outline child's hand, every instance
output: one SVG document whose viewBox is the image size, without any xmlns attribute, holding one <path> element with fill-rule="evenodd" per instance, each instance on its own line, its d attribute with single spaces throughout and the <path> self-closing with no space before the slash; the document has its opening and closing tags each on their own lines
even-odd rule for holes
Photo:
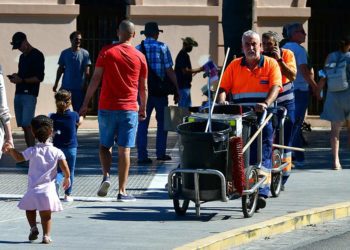
<svg viewBox="0 0 350 250">
<path fill-rule="evenodd" d="M 10 151 L 10 149 L 14 148 L 13 144 L 9 142 L 7 142 L 3 145 L 2 150 L 3 152 L 8 154 Z"/>
<path fill-rule="evenodd" d="M 70 178 L 66 177 L 65 177 L 63 181 L 63 185 L 62 185 L 64 189 L 65 190 L 66 190 L 70 187 L 71 183 L 70 182 Z"/>
</svg>

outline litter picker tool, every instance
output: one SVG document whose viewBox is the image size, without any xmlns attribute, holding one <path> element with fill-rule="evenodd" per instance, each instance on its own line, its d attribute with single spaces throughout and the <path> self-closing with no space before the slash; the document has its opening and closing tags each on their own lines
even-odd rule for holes
<svg viewBox="0 0 350 250">
<path fill-rule="evenodd" d="M 211 118 L 214 108 L 215 104 L 215 100 L 216 100 L 221 82 L 222 81 L 223 71 L 225 69 L 228 56 L 230 51 L 230 47 L 228 47 L 225 57 L 224 63 L 222 69 L 222 73 L 221 71 L 220 77 L 215 94 L 214 98 L 213 99 L 213 104 L 211 104 L 210 91 L 210 82 L 208 79 L 208 101 L 209 109 L 208 120 L 206 125 L 205 132 L 208 132 L 208 130 L 210 126 L 210 130 L 209 132 L 211 132 Z"/>
</svg>

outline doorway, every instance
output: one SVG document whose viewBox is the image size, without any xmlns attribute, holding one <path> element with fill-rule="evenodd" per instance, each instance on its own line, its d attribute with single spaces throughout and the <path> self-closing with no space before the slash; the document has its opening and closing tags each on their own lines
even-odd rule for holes
<svg viewBox="0 0 350 250">
<path fill-rule="evenodd" d="M 314 67 L 316 78 L 317 79 L 317 74 L 318 70 L 322 69 L 327 55 L 331 52 L 337 50 L 337 43 L 340 38 L 345 35 L 350 35 L 350 17 L 349 13 L 350 7 L 350 0 L 307 0 L 307 7 L 311 7 L 311 18 L 309 19 L 308 30 L 308 50 Z M 321 113 L 323 105 L 314 98 L 313 99 L 308 111 L 308 115 L 317 115 Z"/>
<path fill-rule="evenodd" d="M 77 30 L 82 31 L 83 41 L 82 46 L 89 51 L 92 64 L 91 75 L 99 52 L 102 47 L 117 40 L 116 33 L 117 28 L 120 22 L 127 17 L 127 8 L 129 4 L 129 0 L 76 0 L 76 4 L 80 4 L 80 13 L 77 19 Z M 89 105 L 88 115 L 97 115 L 98 104 L 98 100 L 100 89 L 97 90 Z"/>
</svg>

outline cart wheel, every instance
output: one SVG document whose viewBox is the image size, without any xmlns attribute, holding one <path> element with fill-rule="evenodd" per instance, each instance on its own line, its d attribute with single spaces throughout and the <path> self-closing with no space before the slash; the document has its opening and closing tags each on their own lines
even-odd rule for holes
<svg viewBox="0 0 350 250">
<path fill-rule="evenodd" d="M 273 197 L 278 197 L 281 191 L 282 181 L 282 174 L 283 176 L 282 170 L 281 172 L 275 173 L 273 173 L 271 177 L 271 181 L 270 190 Z M 276 149 L 273 151 L 273 157 L 272 155 L 273 161 L 273 168 L 277 168 L 281 166 L 282 162 L 280 150 Z"/>
<path fill-rule="evenodd" d="M 242 208 L 245 219 L 246 218 L 252 217 L 255 212 L 257 204 L 258 192 L 258 188 L 254 193 L 245 195 L 242 196 Z M 258 175 L 258 171 L 255 166 L 249 166 L 245 171 L 246 181 L 246 185 L 245 189 L 247 190 L 253 187 L 258 181 L 259 180 Z"/>
<path fill-rule="evenodd" d="M 185 200 L 173 199 L 173 203 L 176 214 L 180 216 L 184 216 L 186 213 L 189 206 L 189 200 Z"/>
</svg>

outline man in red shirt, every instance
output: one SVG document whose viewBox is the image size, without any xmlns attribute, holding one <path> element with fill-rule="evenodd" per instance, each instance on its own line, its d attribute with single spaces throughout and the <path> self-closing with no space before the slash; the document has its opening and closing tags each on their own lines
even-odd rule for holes
<svg viewBox="0 0 350 250">
<path fill-rule="evenodd" d="M 102 80 L 102 86 L 99 101 L 98 116 L 100 139 L 99 153 L 104 177 L 97 194 L 100 196 L 106 196 L 110 185 L 110 170 L 112 163 L 112 147 L 116 141 L 118 148 L 119 186 L 118 201 L 132 201 L 137 200 L 131 195 L 126 193 L 126 187 L 130 163 L 130 148 L 135 146 L 135 141 L 138 122 L 144 120 L 146 117 L 145 109 L 147 100 L 147 64 L 144 55 L 132 46 L 131 42 L 135 35 L 134 23 L 125 20 L 120 23 L 118 31 L 119 43 L 111 45 L 105 46 L 100 52 L 95 66 L 95 70 L 88 88 L 84 102 L 80 110 L 80 115 L 86 115 L 88 103 Z M 139 94 L 140 105 L 138 105 L 137 98 Z"/>
</svg>

